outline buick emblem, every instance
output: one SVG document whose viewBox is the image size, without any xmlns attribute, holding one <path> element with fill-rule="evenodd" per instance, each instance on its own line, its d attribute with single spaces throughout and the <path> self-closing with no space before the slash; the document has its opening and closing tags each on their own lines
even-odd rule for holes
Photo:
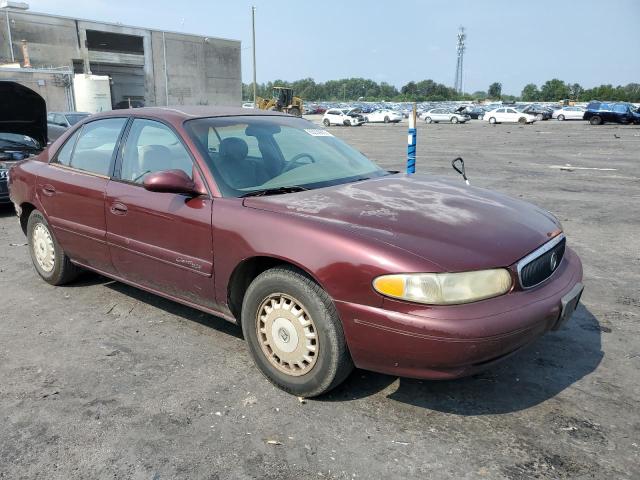
<svg viewBox="0 0 640 480">
<path fill-rule="evenodd" d="M 558 256 L 556 252 L 553 252 L 550 258 L 549 265 L 551 270 L 554 271 L 556 268 L 558 264 Z"/>
</svg>

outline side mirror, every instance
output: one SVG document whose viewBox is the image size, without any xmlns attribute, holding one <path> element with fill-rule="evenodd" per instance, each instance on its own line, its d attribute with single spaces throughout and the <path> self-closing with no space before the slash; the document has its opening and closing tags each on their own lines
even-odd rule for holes
<svg viewBox="0 0 640 480">
<path fill-rule="evenodd" d="M 143 183 L 144 188 L 149 191 L 158 192 L 182 194 L 194 195 L 199 195 L 195 183 L 184 171 L 177 169 L 153 172 L 145 176 Z"/>
</svg>

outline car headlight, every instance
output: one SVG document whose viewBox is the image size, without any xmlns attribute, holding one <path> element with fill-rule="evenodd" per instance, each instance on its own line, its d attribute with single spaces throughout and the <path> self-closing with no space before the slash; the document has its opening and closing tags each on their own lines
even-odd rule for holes
<svg viewBox="0 0 640 480">
<path fill-rule="evenodd" d="M 456 273 L 424 273 L 383 275 L 374 279 L 373 286 L 376 291 L 388 297 L 425 304 L 439 305 L 460 304 L 473 302 L 501 295 L 508 292 L 512 286 L 512 278 L 509 271 L 502 268 L 486 270 Z"/>
</svg>

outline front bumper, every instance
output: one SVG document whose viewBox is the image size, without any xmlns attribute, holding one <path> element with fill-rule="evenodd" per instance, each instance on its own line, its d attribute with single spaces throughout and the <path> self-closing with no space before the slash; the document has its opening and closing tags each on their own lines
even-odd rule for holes
<svg viewBox="0 0 640 480">
<path fill-rule="evenodd" d="M 0 204 L 5 204 L 10 203 L 9 193 L 8 188 L 8 183 L 6 178 L 0 178 Z"/>
<path fill-rule="evenodd" d="M 382 308 L 344 302 L 335 302 L 342 320 L 350 352 L 356 366 L 363 369 L 405 377 L 439 379 L 455 378 L 469 375 L 487 368 L 511 355 L 534 341 L 544 333 L 559 326 L 563 297 L 582 281 L 582 265 L 576 254 L 567 247 L 563 261 L 551 278 L 540 286 L 526 291 L 517 291 L 495 298 L 464 305 L 428 307 L 385 299 Z"/>
</svg>

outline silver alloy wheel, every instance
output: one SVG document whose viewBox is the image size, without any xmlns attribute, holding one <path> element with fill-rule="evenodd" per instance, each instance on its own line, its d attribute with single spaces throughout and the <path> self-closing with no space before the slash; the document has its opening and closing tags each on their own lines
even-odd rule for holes
<svg viewBox="0 0 640 480">
<path fill-rule="evenodd" d="M 47 227 L 43 223 L 38 223 L 34 228 L 32 234 L 32 248 L 37 262 L 41 269 L 49 274 L 54 269 L 55 263 L 55 250 L 52 237 Z"/>
<path fill-rule="evenodd" d="M 257 337 L 264 355 L 275 368 L 284 373 L 291 376 L 300 376 L 309 372 L 314 366 L 318 357 L 319 347 L 318 334 L 314 322 L 303 306 L 297 300 L 290 296 L 282 293 L 274 293 L 264 299 L 257 311 L 256 318 L 256 325 Z"/>
</svg>

